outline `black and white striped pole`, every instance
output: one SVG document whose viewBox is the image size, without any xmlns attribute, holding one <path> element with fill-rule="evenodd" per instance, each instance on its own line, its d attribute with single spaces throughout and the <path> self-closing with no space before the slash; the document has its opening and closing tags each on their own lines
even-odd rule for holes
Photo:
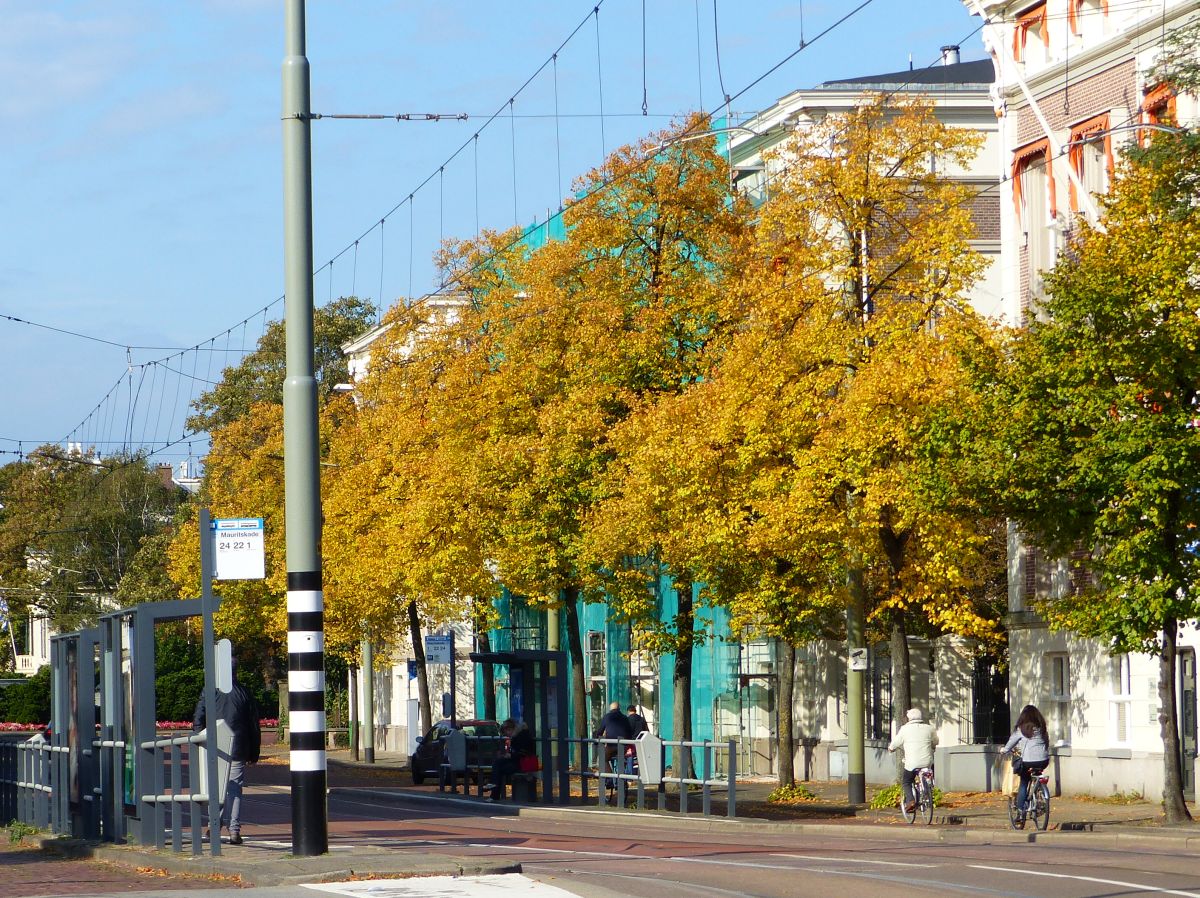
<svg viewBox="0 0 1200 898">
<path fill-rule="evenodd" d="M 283 389 L 285 478 L 285 517 L 289 667 L 288 686 L 292 812 L 292 851 L 295 856 L 317 856 L 328 852 L 327 776 L 325 746 L 323 627 L 323 601 L 320 548 L 321 512 L 319 486 L 318 425 L 313 339 L 311 133 L 309 68 L 305 45 L 305 0 L 285 0 L 285 57 L 282 68 L 282 120 L 283 144 L 286 377 Z"/>
</svg>

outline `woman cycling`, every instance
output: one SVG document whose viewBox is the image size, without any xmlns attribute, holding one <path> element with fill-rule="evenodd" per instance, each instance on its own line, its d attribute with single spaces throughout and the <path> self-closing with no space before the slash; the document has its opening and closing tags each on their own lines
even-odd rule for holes
<svg viewBox="0 0 1200 898">
<path fill-rule="evenodd" d="M 1013 760 L 1013 769 L 1020 777 L 1016 806 L 1021 809 L 1020 813 L 1022 820 L 1031 777 L 1042 774 L 1049 761 L 1047 727 L 1045 719 L 1038 709 L 1032 705 L 1026 705 L 1020 713 L 1013 733 L 1004 747 L 1004 753 L 1014 751 L 1019 756 Z"/>
</svg>

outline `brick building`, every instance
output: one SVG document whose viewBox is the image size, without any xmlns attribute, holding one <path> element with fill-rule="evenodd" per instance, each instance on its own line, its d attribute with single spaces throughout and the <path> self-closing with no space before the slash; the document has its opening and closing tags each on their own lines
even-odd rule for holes
<svg viewBox="0 0 1200 898">
<path fill-rule="evenodd" d="M 991 96 L 999 126 L 1000 271 L 1003 319 L 1018 327 L 1037 314 L 1044 278 L 1079 218 L 1097 216 L 1095 197 L 1105 193 L 1123 144 L 1148 137 L 1145 124 L 1196 123 L 1197 101 L 1148 76 L 1170 33 L 1200 14 L 1199 0 L 1165 0 L 1151 4 L 1122 3 L 1117 0 L 1055 0 L 994 2 L 963 0 L 968 9 L 984 19 L 983 40 L 997 72 Z M 1124 790 L 1155 797 L 1162 792 L 1162 743 L 1158 725 L 1157 660 L 1143 655 L 1110 656 L 1101 644 L 1050 631 L 1029 608 L 1033 599 L 1071 589 L 1070 561 L 1045 558 L 1023 542 L 1016 530 L 1010 532 L 1009 560 L 1010 700 L 1013 716 L 1028 702 L 1045 711 L 1056 748 L 1055 779 L 1062 791 L 1105 795 Z M 1193 622 L 1180 641 L 1179 683 L 1181 735 L 1185 754 L 1185 792 L 1196 799 L 1196 653 L 1200 640 Z"/>
</svg>

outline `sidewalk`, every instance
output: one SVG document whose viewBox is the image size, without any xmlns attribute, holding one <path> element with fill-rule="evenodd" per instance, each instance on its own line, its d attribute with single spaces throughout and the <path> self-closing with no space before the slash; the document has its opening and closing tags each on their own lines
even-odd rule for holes
<svg viewBox="0 0 1200 898">
<path fill-rule="evenodd" d="M 956 838 L 970 832 L 969 838 L 1020 842 L 1067 838 L 1086 840 L 1089 844 L 1152 840 L 1156 843 L 1200 852 L 1200 826 L 1166 827 L 1159 804 L 1145 800 L 1103 800 L 1085 796 L 1052 796 L 1050 830 L 1040 834 L 1030 828 L 1014 832 L 1009 823 L 1007 797 L 999 792 L 948 793 L 944 805 L 935 810 L 934 827 L 943 837 Z M 784 805 L 766 801 L 777 785 L 772 779 L 740 780 L 737 786 L 738 819 L 725 818 L 726 792 L 714 790 L 712 801 L 714 816 L 706 818 L 699 813 L 699 797 L 693 794 L 687 817 L 678 813 L 678 801 L 672 793 L 666 814 L 653 811 L 636 812 L 640 822 L 671 826 L 687 820 L 687 826 L 797 832 L 851 828 L 883 837 L 906 838 L 910 834 L 928 837 L 930 826 L 906 823 L 895 808 L 879 810 L 848 804 L 845 781 L 800 783 L 817 796 L 813 800 Z M 374 766 L 352 760 L 346 750 L 329 752 L 331 789 L 337 781 L 348 791 L 355 791 L 354 779 L 370 775 L 372 795 L 380 797 L 379 787 L 409 800 L 474 805 L 479 801 L 470 795 L 439 793 L 435 785 L 414 786 L 404 769 L 405 757 L 399 753 L 377 752 Z M 586 807 L 576 794 L 570 806 L 499 804 L 488 805 L 491 814 L 508 805 L 522 816 L 576 819 L 578 814 L 614 814 L 627 821 L 631 812 L 597 808 L 594 791 Z M 1200 805 L 1189 805 L 1194 818 L 1200 822 Z M 868 787 L 868 801 L 878 787 Z M 653 806 L 654 799 L 648 794 L 647 804 Z"/>
<path fill-rule="evenodd" d="M 745 832 L 805 835 L 852 835 L 862 838 L 997 844 L 1032 842 L 1111 848 L 1200 852 L 1200 826 L 1165 827 L 1158 809 L 1150 802 L 1109 803 L 1076 796 L 1052 798 L 1050 832 L 1013 831 L 1008 823 L 1006 798 L 998 793 L 953 793 L 935 813 L 934 826 L 906 824 L 895 809 L 875 810 L 846 803 L 846 782 L 802 783 L 817 797 L 808 801 L 783 805 L 766 801 L 776 784 L 766 780 L 738 782 L 737 819 L 724 818 L 725 793 L 713 791 L 713 809 L 722 815 L 705 817 L 699 813 L 699 798 L 692 798 L 693 813 L 683 816 L 672 793 L 669 812 L 598 809 L 593 796 L 587 807 L 576 797 L 570 806 L 485 803 L 475 797 L 438 792 L 435 785 L 414 786 L 406 768 L 406 759 L 397 753 L 377 752 L 374 765 L 353 761 L 346 750 L 328 752 L 328 778 L 331 795 L 412 801 L 459 810 L 477 808 L 481 814 L 511 813 L 531 820 L 558 820 L 626 830 L 631 824 L 659 828 L 686 828 L 698 833 Z M 71 857 L 87 857 L 120 865 L 197 876 L 211 876 L 257 886 L 392 876 L 473 875 L 519 872 L 520 864 L 445 853 L 402 855 L 385 848 L 335 845 L 330 854 L 314 858 L 295 858 L 281 842 L 225 848 L 219 859 L 132 846 L 96 845 L 71 840 L 42 839 L 44 850 Z M 248 771 L 249 786 L 287 786 L 290 781 L 285 749 L 277 749 Z"/>
</svg>

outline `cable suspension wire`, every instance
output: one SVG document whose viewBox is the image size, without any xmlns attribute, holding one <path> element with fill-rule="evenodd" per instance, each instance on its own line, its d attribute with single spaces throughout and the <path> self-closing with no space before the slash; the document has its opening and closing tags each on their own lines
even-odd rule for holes
<svg viewBox="0 0 1200 898">
<path fill-rule="evenodd" d="M 384 267 L 385 255 L 384 232 L 384 221 L 382 218 L 379 223 L 380 241 L 380 282 L 378 298 L 378 306 L 381 311 L 384 306 Z"/>
<path fill-rule="evenodd" d="M 745 87 L 736 94 L 727 98 L 727 102 L 743 95 L 749 90 L 788 62 L 797 55 L 798 52 L 831 32 L 842 24 L 858 12 L 870 5 L 873 0 L 865 0 L 856 7 L 856 8 L 846 15 L 837 20 L 834 24 L 830 26 L 815 37 L 813 41 L 804 43 L 798 50 L 794 51 Z M 594 18 L 596 27 L 597 49 L 597 65 L 599 94 L 601 106 L 601 114 L 600 114 L 602 146 L 606 146 L 606 138 L 603 132 L 603 121 L 604 117 L 603 108 L 602 56 L 600 52 L 599 25 L 599 15 L 600 4 L 597 4 L 589 14 L 589 16 Z M 396 210 L 405 202 L 409 202 L 410 206 L 410 261 L 409 284 L 409 294 L 411 299 L 412 289 L 412 247 L 414 230 L 413 211 L 415 191 L 391 210 L 390 214 Z M 510 118 L 510 129 L 513 139 L 514 146 L 513 151 L 514 173 L 514 211 L 516 214 L 517 208 L 516 183 L 515 168 L 515 127 L 512 122 L 515 117 L 513 106 L 516 98 L 514 94 L 506 105 L 508 107 Z M 193 388 L 195 387 L 200 379 L 195 376 L 199 352 L 204 350 L 203 344 L 199 344 L 178 352 L 181 360 L 187 352 L 194 352 L 193 359 L 193 372 L 190 378 Z M 476 185 L 476 222 L 478 231 L 479 220 L 478 205 L 479 201 L 478 192 L 478 140 L 480 131 L 476 131 L 468 141 L 474 147 L 475 151 Z M 279 297 L 273 302 L 262 308 L 260 312 L 256 312 L 255 315 L 261 314 L 263 317 L 263 333 L 265 336 L 267 321 L 267 312 L 275 305 L 282 301 L 283 297 Z M 355 252 L 355 260 L 357 257 L 357 250 L 361 237 L 359 239 L 350 244 L 326 264 L 332 266 L 336 260 L 343 254 L 353 248 Z M 579 199 L 584 199 L 601 189 L 612 185 L 608 183 L 600 183 L 586 195 Z M 443 283 L 432 295 L 438 294 L 454 286 L 454 283 Z M 189 376 L 181 372 L 174 372 L 180 375 L 176 385 L 176 397 L 181 388 L 182 378 Z M 586 22 L 586 17 L 570 36 L 563 42 L 562 46 L 565 46 L 574 35 Z M 556 69 L 557 65 L 556 52 L 546 61 Z M 208 350 L 210 353 L 209 360 L 211 369 L 211 354 L 215 349 L 212 338 L 210 339 Z M 382 303 L 382 293 L 383 289 L 382 284 L 382 272 L 383 260 L 381 251 L 381 305 Z M 521 88 L 524 89 L 538 73 L 536 71 Z M 444 176 L 444 165 L 439 167 L 436 173 L 440 176 Z M 450 157 L 449 161 L 456 157 L 463 147 L 461 147 Z M 428 178 L 418 186 L 417 190 L 421 189 L 428 182 Z M 382 227 L 386 220 L 386 216 L 378 222 L 378 226 Z M 245 329 L 250 319 L 246 318 L 241 323 Z M 504 107 L 502 107 L 492 117 L 489 122 L 495 118 Z M 173 408 L 171 427 L 173 430 L 174 422 L 174 410 Z M 146 365 L 153 364 L 153 362 L 148 362 L 138 366 L 140 368 Z M 356 269 L 354 273 L 355 281 L 354 285 L 356 290 Z M 212 384 L 211 380 L 206 377 L 205 382 Z M 725 93 L 724 86 L 722 77 L 722 93 Z M 226 352 L 230 351 L 227 339 Z M 698 64 L 700 59 L 699 48 L 698 46 Z M 475 267 L 487 261 L 482 260 Z M 545 68 L 546 62 L 538 70 Z M 699 0 L 696 0 L 697 13 Z M 714 0 L 714 13 L 715 7 L 716 0 Z M 381 234 L 381 247 L 382 245 L 382 232 Z M 154 360 L 158 363 L 162 360 Z M 460 279 L 462 275 L 454 280 Z M 227 331 L 227 338 L 230 331 Z M 130 371 L 130 381 L 132 379 Z"/>
<path fill-rule="evenodd" d="M 517 167 L 515 125 L 515 120 L 511 116 L 514 100 L 510 98 L 509 102 L 510 118 L 512 171 L 514 226 L 519 226 L 520 222 L 518 210 Z"/>
<path fill-rule="evenodd" d="M 596 4 L 593 10 L 595 29 L 598 87 L 600 136 L 601 140 L 601 158 L 607 158 L 606 139 L 604 121 L 604 107 L 602 61 L 599 18 L 600 4 Z"/>
<path fill-rule="evenodd" d="M 642 20 L 642 65 L 643 85 L 642 112 L 643 116 L 648 115 L 647 60 L 646 12 L 646 0 L 642 0 L 641 12 Z"/>
</svg>

